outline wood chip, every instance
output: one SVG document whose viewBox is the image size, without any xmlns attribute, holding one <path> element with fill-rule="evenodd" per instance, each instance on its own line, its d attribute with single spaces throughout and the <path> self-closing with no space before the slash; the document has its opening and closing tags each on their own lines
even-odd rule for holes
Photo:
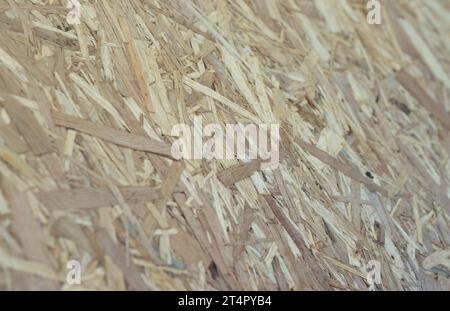
<svg viewBox="0 0 450 311">
<path fill-rule="evenodd" d="M 178 0 L 81 1 L 81 23 L 67 24 L 67 1 L 30 1 L 0 0 L 0 290 L 320 290 L 339 291 L 368 290 L 367 265 L 373 259 L 381 264 L 381 290 L 449 290 L 447 253 L 450 245 L 450 154 L 449 1 L 381 1 L 381 25 L 368 24 L 366 1 Z M 179 159 L 170 150 L 177 139 L 174 127 L 186 125 L 195 136 L 190 147 L 221 148 L 209 144 L 223 138 L 229 125 L 279 128 L 279 133 L 268 133 L 267 138 L 280 138 L 278 149 L 270 141 L 266 149 L 279 152 L 277 169 L 261 168 L 262 149 L 257 160 L 232 157 L 224 159 Z M 77 260 L 81 267 L 81 285 L 67 284 L 67 262 Z M 244 151 L 265 142 L 250 135 L 245 140 Z M 211 124 L 223 129 L 206 138 Z M 202 119 L 203 127 L 191 131 L 197 117 Z"/>
<path fill-rule="evenodd" d="M 171 151 L 171 147 L 169 144 L 152 139 L 151 138 L 139 135 L 127 133 L 127 132 L 107 127 L 81 119 L 57 113 L 53 113 L 53 118 L 55 125 L 75 130 L 87 134 L 91 135 L 112 143 L 135 150 L 148 152 L 164 156 L 172 159 Z"/>
</svg>

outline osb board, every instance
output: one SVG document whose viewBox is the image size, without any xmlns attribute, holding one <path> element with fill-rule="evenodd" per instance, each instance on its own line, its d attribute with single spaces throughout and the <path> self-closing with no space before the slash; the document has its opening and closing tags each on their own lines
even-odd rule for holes
<svg viewBox="0 0 450 311">
<path fill-rule="evenodd" d="M 0 289 L 223 290 L 368 290 L 365 266 L 370 260 L 380 261 L 382 282 L 378 290 L 449 290 L 450 214 L 449 166 L 450 146 L 449 55 L 450 4 L 447 0 L 382 1 L 382 25 L 369 25 L 366 21 L 366 1 L 313 0 L 160 0 L 82 1 L 82 24 L 73 27 L 66 23 L 66 0 L 0 0 Z M 171 127 L 178 123 L 190 123 L 196 115 L 211 123 L 281 123 L 281 164 L 276 171 L 258 171 L 258 165 L 230 160 L 204 160 L 174 161 L 170 160 Z M 67 262 L 74 259 L 82 263 L 81 285 L 66 284 Z"/>
</svg>

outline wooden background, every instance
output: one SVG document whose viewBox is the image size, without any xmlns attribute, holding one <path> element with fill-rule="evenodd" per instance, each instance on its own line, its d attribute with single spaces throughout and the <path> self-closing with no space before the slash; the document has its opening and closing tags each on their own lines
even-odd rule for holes
<svg viewBox="0 0 450 311">
<path fill-rule="evenodd" d="M 366 1 L 310 0 L 157 0 L 81 0 L 81 24 L 73 26 L 66 23 L 66 0 L 0 0 L 0 289 L 223 290 L 368 290 L 365 265 L 371 260 L 380 261 L 382 282 L 377 290 L 450 290 L 450 205 L 449 192 L 450 120 L 450 76 L 450 4 L 447 0 L 382 1 L 382 25 L 369 25 L 366 20 Z M 205 123 L 276 123 L 281 125 L 281 165 L 274 171 L 259 171 L 258 165 L 231 160 L 170 160 L 171 127 L 179 123 L 190 124 L 194 116 L 202 116 Z M 80 286 L 66 283 L 67 261 L 78 260 L 83 270 Z"/>
</svg>

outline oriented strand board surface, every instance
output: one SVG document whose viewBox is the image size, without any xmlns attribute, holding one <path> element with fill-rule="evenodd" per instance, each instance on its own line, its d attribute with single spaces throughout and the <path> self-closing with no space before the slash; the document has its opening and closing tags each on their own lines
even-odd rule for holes
<svg viewBox="0 0 450 311">
<path fill-rule="evenodd" d="M 73 26 L 66 24 L 66 0 L 0 0 L 0 290 L 23 289 L 201 290 L 205 289 L 282 290 L 368 290 L 365 265 L 372 260 L 380 262 L 382 282 L 379 290 L 450 290 L 450 179 L 450 99 L 450 40 L 450 8 L 448 0 L 382 1 L 382 25 L 369 25 L 366 21 L 366 0 L 149 0 L 81 0 L 81 25 Z M 194 116 L 202 116 L 205 123 L 277 123 L 281 125 L 281 165 L 274 171 L 260 171 L 256 162 L 243 163 L 236 160 L 171 160 L 171 128 L 177 123 L 191 123 Z M 81 262 L 82 279 L 80 286 L 66 283 L 66 263 L 72 259 Z"/>
</svg>

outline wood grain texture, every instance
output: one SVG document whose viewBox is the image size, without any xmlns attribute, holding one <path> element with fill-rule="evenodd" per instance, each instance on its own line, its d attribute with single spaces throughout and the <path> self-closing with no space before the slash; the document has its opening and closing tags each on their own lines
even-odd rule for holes
<svg viewBox="0 0 450 311">
<path fill-rule="evenodd" d="M 447 0 L 381 1 L 382 24 L 368 25 L 366 0 L 279 0 L 161 0 L 81 1 L 81 19 L 78 25 L 67 24 L 67 1 L 0 0 L 0 290 L 326 290 L 330 291 L 369 290 L 366 265 L 373 259 L 381 264 L 381 290 L 449 290 L 450 206 L 450 93 L 448 36 L 450 7 Z M 171 150 L 176 137 L 173 128 L 183 123 L 192 129 L 196 117 L 202 117 L 203 125 L 216 124 L 224 131 L 213 138 L 226 138 L 227 125 L 279 125 L 279 165 L 273 170 L 261 167 L 262 159 L 238 159 L 235 154 L 226 159 L 174 159 Z M 67 261 L 78 260 L 83 272 L 80 286 L 66 283 Z M 191 147 L 202 147 L 211 137 L 192 141 Z M 253 137 L 247 136 L 245 149 L 258 143 Z"/>
</svg>

